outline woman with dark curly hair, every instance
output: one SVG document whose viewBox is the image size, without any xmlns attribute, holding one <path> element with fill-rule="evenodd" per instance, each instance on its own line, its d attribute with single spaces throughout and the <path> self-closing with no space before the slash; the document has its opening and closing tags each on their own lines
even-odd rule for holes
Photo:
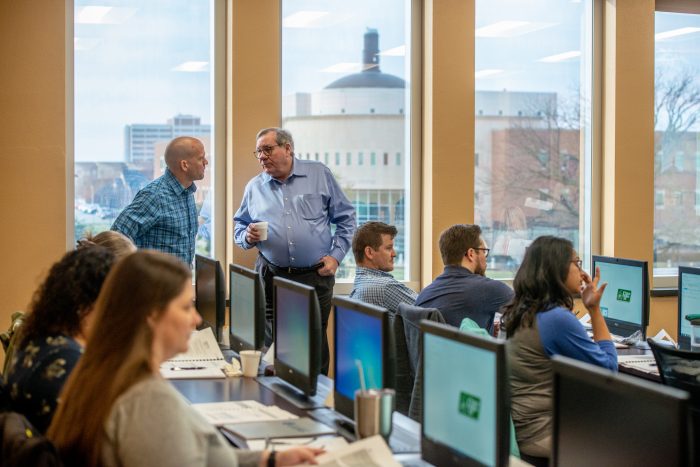
<svg viewBox="0 0 700 467">
<path fill-rule="evenodd" d="M 109 250 L 98 245 L 67 252 L 63 258 L 52 266 L 47 277 L 34 294 L 29 313 L 21 329 L 17 349 L 14 353 L 4 380 L 9 396 L 9 403 L 12 410 L 21 413 L 42 433 L 47 429 L 56 408 L 58 395 L 64 383 L 81 356 L 92 322 L 92 310 L 103 283 L 114 261 L 114 254 Z"/>
<path fill-rule="evenodd" d="M 600 278 L 599 270 L 593 280 L 581 267 L 581 262 L 571 242 L 565 239 L 551 236 L 544 236 L 536 239 L 527 249 L 521 266 L 516 274 L 513 284 L 515 295 L 512 301 L 503 308 L 503 320 L 508 338 L 507 352 L 510 371 L 511 409 L 519 448 L 522 454 L 537 457 L 549 457 L 551 449 L 552 389 L 552 373 L 550 357 L 561 355 L 614 370 L 617 370 L 617 353 L 600 309 L 600 303 L 606 284 L 598 285 Z M 580 292 L 583 304 L 590 314 L 593 333 L 592 340 L 573 314 L 573 295 Z"/>
</svg>

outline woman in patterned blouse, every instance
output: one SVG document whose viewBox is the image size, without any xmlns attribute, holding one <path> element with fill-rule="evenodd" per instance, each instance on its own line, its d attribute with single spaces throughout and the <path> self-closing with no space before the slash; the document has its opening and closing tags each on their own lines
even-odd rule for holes
<svg viewBox="0 0 700 467">
<path fill-rule="evenodd" d="M 46 279 L 34 294 L 29 313 L 20 331 L 18 345 L 4 379 L 9 398 L 10 409 L 23 414 L 39 431 L 46 432 L 57 405 L 57 398 L 66 379 L 77 363 L 82 353 L 93 317 L 92 310 L 103 283 L 114 261 L 114 254 L 104 247 L 92 246 L 68 252 L 61 260 L 52 266 Z"/>
</svg>

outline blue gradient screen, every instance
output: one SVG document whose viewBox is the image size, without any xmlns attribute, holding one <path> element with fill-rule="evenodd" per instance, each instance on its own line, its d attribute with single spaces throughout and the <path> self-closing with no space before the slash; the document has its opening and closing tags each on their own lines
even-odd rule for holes
<svg viewBox="0 0 700 467">
<path fill-rule="evenodd" d="M 600 303 L 601 311 L 604 317 L 641 326 L 643 317 L 643 271 L 641 267 L 603 262 L 596 262 L 593 266 L 600 269 L 600 283 L 608 282 Z"/>
<path fill-rule="evenodd" d="M 424 428 L 424 436 L 480 462 L 491 467 L 496 462 L 496 355 L 492 352 L 429 333 L 424 335 Z"/>
<path fill-rule="evenodd" d="M 275 339 L 276 357 L 287 365 L 301 373 L 308 376 L 310 372 L 309 367 L 310 363 L 309 310 L 310 306 L 308 296 L 304 293 L 299 293 L 283 287 L 276 287 L 276 316 L 277 322 Z"/>
<path fill-rule="evenodd" d="M 360 389 L 360 382 L 358 370 L 355 361 L 359 359 L 362 363 L 365 381 L 368 389 L 379 389 L 383 387 L 383 380 L 382 323 L 382 319 L 336 305 L 336 326 L 337 332 L 335 338 L 336 364 L 335 387 L 338 392 L 349 399 L 354 399 L 355 390 Z"/>
<path fill-rule="evenodd" d="M 250 344 L 254 344 L 255 300 L 255 280 L 232 271 L 230 280 L 231 306 L 231 327 L 233 334 Z"/>
</svg>

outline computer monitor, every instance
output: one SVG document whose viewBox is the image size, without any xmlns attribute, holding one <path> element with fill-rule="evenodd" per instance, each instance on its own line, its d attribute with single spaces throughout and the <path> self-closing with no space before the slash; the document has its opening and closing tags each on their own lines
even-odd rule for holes
<svg viewBox="0 0 700 467">
<path fill-rule="evenodd" d="M 334 394 L 335 410 L 350 419 L 354 419 L 354 395 L 356 390 L 361 388 L 357 361 L 361 362 L 366 389 L 395 388 L 395 366 L 396 354 L 392 328 L 389 321 L 389 311 L 383 308 L 355 300 L 336 296 L 332 302 L 334 306 Z"/>
<path fill-rule="evenodd" d="M 273 281 L 274 327 L 274 361 L 275 373 L 279 378 L 295 387 L 309 397 L 316 394 L 317 379 L 320 371 L 321 359 L 321 322 L 320 309 L 315 289 L 309 286 L 278 277 L 274 277 Z"/>
<path fill-rule="evenodd" d="M 422 404 L 422 458 L 432 464 L 442 466 L 507 466 L 509 459 L 510 428 L 509 421 L 510 408 L 509 387 L 506 366 L 505 342 L 472 334 L 464 333 L 453 327 L 426 321 L 422 321 Z"/>
<path fill-rule="evenodd" d="M 225 313 L 225 289 L 223 272 L 219 262 L 213 259 L 197 254 L 195 257 L 195 287 L 196 307 L 201 316 L 203 321 L 199 328 L 212 327 L 217 339 L 221 339 L 221 331 L 224 325 Z"/>
<path fill-rule="evenodd" d="M 229 269 L 230 312 L 229 316 L 230 330 L 230 341 L 231 349 L 237 352 L 244 350 L 258 350 L 264 347 L 265 321 L 265 305 L 264 292 L 257 273 L 240 265 L 230 264 Z"/>
<path fill-rule="evenodd" d="M 690 314 L 696 314 L 700 313 L 700 268 L 680 266 L 678 274 L 678 288 L 679 292 L 678 299 L 678 337 L 677 341 L 681 349 L 690 350 L 691 346 L 691 324 L 684 318 Z"/>
<path fill-rule="evenodd" d="M 689 396 L 687 392 L 634 377 L 617 373 L 575 360 L 555 355 L 552 362 L 553 372 L 553 466 L 600 465 L 693 465 L 689 429 Z"/>
<path fill-rule="evenodd" d="M 647 262 L 643 261 L 601 256 L 592 256 L 592 272 L 595 277 L 596 266 L 600 269 L 601 283 L 608 283 L 600 303 L 600 308 L 610 332 L 616 335 L 627 337 L 637 331 L 641 331 L 644 339 L 649 315 L 649 282 Z"/>
</svg>

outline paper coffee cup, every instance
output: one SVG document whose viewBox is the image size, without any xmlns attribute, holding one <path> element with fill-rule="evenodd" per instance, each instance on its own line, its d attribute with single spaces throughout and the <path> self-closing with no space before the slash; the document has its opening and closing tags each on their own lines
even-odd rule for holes
<svg viewBox="0 0 700 467">
<path fill-rule="evenodd" d="M 244 350 L 239 353 L 240 357 L 243 376 L 248 377 L 256 377 L 258 373 L 259 364 L 261 356 L 261 352 L 254 350 Z"/>
<path fill-rule="evenodd" d="M 395 392 L 393 389 L 369 390 L 363 391 L 358 389 L 355 393 L 354 404 L 355 432 L 358 439 L 370 437 L 378 434 L 383 436 L 387 441 L 392 431 L 392 418 L 395 407 Z"/>
<path fill-rule="evenodd" d="M 262 222 L 258 222 L 251 224 L 257 229 L 260 236 L 260 241 L 262 241 L 267 240 L 268 236 L 268 222 L 264 221 L 260 221 Z"/>
</svg>

